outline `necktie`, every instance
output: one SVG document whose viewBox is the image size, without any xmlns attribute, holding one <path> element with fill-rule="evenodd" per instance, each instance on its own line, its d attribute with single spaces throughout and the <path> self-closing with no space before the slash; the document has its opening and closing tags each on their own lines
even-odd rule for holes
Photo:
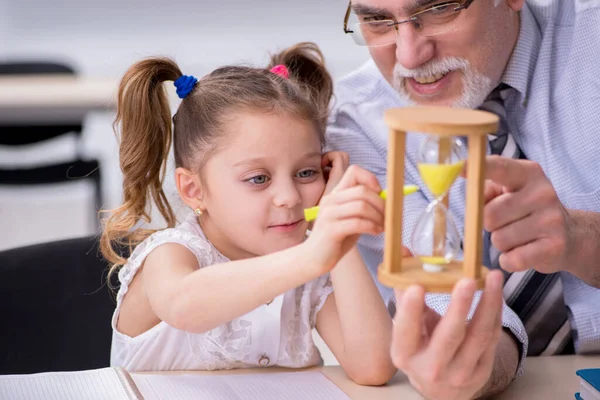
<svg viewBox="0 0 600 400">
<path fill-rule="evenodd" d="M 504 297 L 507 305 L 517 313 L 524 325 L 529 338 L 528 356 L 563 354 L 574 354 L 573 335 L 568 318 L 567 308 L 564 302 L 562 284 L 559 274 L 542 274 L 532 269 L 523 272 L 508 273 L 504 271 L 505 278 Z M 489 136 L 490 153 L 505 157 L 526 159 L 516 142 L 509 125 L 504 103 L 513 88 L 502 83 L 493 91 L 480 108 L 498 115 L 500 119 L 499 129 L 497 133 Z M 500 253 L 491 245 L 491 236 L 489 232 L 485 232 L 484 241 L 490 253 L 483 256 L 487 261 L 490 269 L 500 269 L 499 260 Z"/>
</svg>

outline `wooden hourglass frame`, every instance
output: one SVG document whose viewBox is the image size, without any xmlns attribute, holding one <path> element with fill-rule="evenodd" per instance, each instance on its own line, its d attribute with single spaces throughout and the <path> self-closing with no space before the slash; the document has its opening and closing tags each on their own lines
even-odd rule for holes
<svg viewBox="0 0 600 400">
<path fill-rule="evenodd" d="M 389 129 L 387 172 L 387 198 L 386 203 L 384 256 L 383 263 L 379 266 L 378 277 L 380 282 L 389 287 L 404 289 L 413 284 L 419 284 L 428 292 L 451 292 L 454 286 L 462 277 L 474 278 L 479 289 L 483 287 L 487 270 L 482 264 L 483 219 L 485 167 L 485 161 L 487 146 L 487 135 L 498 131 L 499 118 L 493 113 L 475 110 L 419 106 L 386 110 L 385 121 Z M 423 269 L 423 263 L 419 257 L 403 257 L 402 243 L 404 171 L 407 131 L 438 136 L 440 158 L 449 151 L 451 140 L 456 137 L 466 137 L 468 141 L 467 168 L 467 191 L 463 248 L 463 260 L 451 260 L 441 271 L 429 272 Z M 446 240 L 446 223 L 444 215 L 436 214 L 434 240 Z M 443 201 L 448 205 L 448 194 Z"/>
</svg>

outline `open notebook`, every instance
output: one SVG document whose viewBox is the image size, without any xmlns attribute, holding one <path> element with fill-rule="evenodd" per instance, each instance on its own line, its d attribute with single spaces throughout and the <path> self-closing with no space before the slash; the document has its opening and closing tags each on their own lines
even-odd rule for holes
<svg viewBox="0 0 600 400">
<path fill-rule="evenodd" d="M 104 368 L 95 370 L 71 372 L 56 372 L 25 375 L 8 375 L 0 376 L 0 399 L 23 400 L 68 400 L 190 400 L 194 399 L 213 400 L 259 399 L 264 400 L 278 399 L 303 400 L 345 400 L 349 399 L 340 389 L 319 371 L 285 372 L 258 374 L 206 375 L 183 374 L 179 375 L 138 374 L 134 373 L 130 374 L 122 368 Z"/>
</svg>

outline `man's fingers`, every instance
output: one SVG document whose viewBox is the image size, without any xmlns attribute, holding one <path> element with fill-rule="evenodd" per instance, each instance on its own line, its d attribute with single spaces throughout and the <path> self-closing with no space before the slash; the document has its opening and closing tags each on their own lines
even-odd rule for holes
<svg viewBox="0 0 600 400">
<path fill-rule="evenodd" d="M 566 243 L 555 239 L 543 237 L 520 246 L 501 254 L 499 258 L 500 267 L 509 272 L 523 271 L 532 268 L 542 268 L 540 271 L 542 271 L 544 265 L 553 265 L 560 256 L 564 254 Z"/>
<path fill-rule="evenodd" d="M 517 192 L 508 192 L 501 194 L 490 200 L 485 204 L 483 218 L 484 228 L 488 231 L 492 232 L 502 227 L 526 217 L 539 208 L 542 204 L 533 185 Z"/>
<path fill-rule="evenodd" d="M 475 373 L 475 371 L 485 350 L 491 346 L 495 347 L 501 333 L 502 298 L 503 274 L 499 271 L 491 271 L 487 276 L 484 290 L 472 320 L 468 326 L 464 342 L 457 354 L 452 366 L 452 370 L 461 371 L 468 375 Z"/>
<path fill-rule="evenodd" d="M 411 286 L 402 293 L 396 293 L 400 297 L 396 302 L 396 313 L 394 323 L 391 354 L 395 366 L 405 371 L 409 367 L 410 359 L 421 349 L 422 333 L 422 322 L 425 310 L 424 289 L 419 286 Z"/>
<path fill-rule="evenodd" d="M 478 305 L 471 322 L 470 333 L 476 335 L 481 332 L 494 332 L 499 334 L 500 330 L 503 300 L 503 291 L 504 275 L 499 271 L 490 271 L 486 278 L 485 287 Z"/>
<path fill-rule="evenodd" d="M 476 394 L 476 398 L 480 398 L 482 395 L 486 394 L 490 387 L 495 387 L 495 382 L 490 382 L 494 367 L 497 349 L 497 345 L 495 346 L 488 346 L 483 353 L 480 358 L 478 363 L 468 378 L 471 382 L 484 382 L 478 393 Z M 454 379 L 460 383 L 461 378 L 460 375 L 456 375 Z M 493 384 L 494 386 L 488 386 Z"/>
<path fill-rule="evenodd" d="M 442 317 L 437 312 L 430 308 L 426 307 L 424 316 L 423 321 L 423 326 L 426 331 L 428 340 L 431 338 L 431 333 L 434 331 Z"/>
<path fill-rule="evenodd" d="M 531 242 L 544 235 L 544 227 L 538 221 L 534 214 L 533 214 L 508 225 L 507 225 L 493 231 L 491 238 L 492 245 L 500 252 L 507 252 L 513 249 Z"/>
<path fill-rule="evenodd" d="M 394 289 L 394 299 L 396 303 L 396 306 L 401 302 L 405 291 L 400 289 Z"/>
<path fill-rule="evenodd" d="M 517 191 L 524 187 L 529 179 L 534 175 L 543 174 L 540 166 L 536 163 L 531 161 L 514 159 L 493 155 L 486 158 L 486 178 L 508 189 L 508 191 Z"/>
<path fill-rule="evenodd" d="M 468 314 L 471 307 L 472 301 L 476 288 L 475 281 L 466 279 L 458 282 L 453 290 L 450 304 L 448 310 L 438 323 L 432 335 L 430 343 L 427 350 L 429 358 L 438 365 L 440 369 L 445 369 L 447 365 L 451 362 L 463 342 L 466 332 Z"/>
<path fill-rule="evenodd" d="M 493 199 L 503 194 L 504 192 L 503 187 L 488 179 L 487 178 L 484 182 L 484 204 L 486 204 Z"/>
</svg>

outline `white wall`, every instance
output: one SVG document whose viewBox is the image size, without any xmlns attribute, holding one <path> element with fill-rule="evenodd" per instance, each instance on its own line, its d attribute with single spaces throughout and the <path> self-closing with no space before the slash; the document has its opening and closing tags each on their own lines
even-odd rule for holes
<svg viewBox="0 0 600 400">
<path fill-rule="evenodd" d="M 219 65 L 237 60 L 254 62 L 264 60 L 266 52 L 298 41 L 309 40 L 317 42 L 326 54 L 332 71 L 336 75 L 344 74 L 366 59 L 367 53 L 353 44 L 342 32 L 342 22 L 347 2 L 343 0 L 248 0 L 196 1 L 191 3 L 186 0 L 106 0 L 102 1 L 68 0 L 53 1 L 31 0 L 1 0 L 0 5 L 0 32 L 3 38 L 0 44 L 0 57 L 31 56 L 68 57 L 86 74 L 114 76 L 123 72 L 127 65 L 144 56 L 161 54 L 175 57 L 184 70 L 201 75 Z"/>
<path fill-rule="evenodd" d="M 342 32 L 342 23 L 347 0 L 225 0 L 188 2 L 183 0 L 106 0 L 102 1 L 76 0 L 0 0 L 0 61 L 15 59 L 49 59 L 66 60 L 74 65 L 82 75 L 119 77 L 130 64 L 141 58 L 153 55 L 166 55 L 176 59 L 184 73 L 201 76 L 218 66 L 233 62 L 242 62 L 262 65 L 267 60 L 267 53 L 300 41 L 315 41 L 324 52 L 332 74 L 338 78 L 352 70 L 369 58 L 366 49 L 355 46 Z M 0 249 L 41 241 L 86 234 L 95 231 L 87 206 L 90 198 L 89 188 L 81 187 L 73 191 L 48 189 L 44 192 L 0 189 Z M 93 113 L 88 116 L 84 133 L 86 153 L 101 159 L 104 183 L 105 206 L 109 208 L 117 205 L 120 200 L 120 177 L 116 142 L 110 126 L 114 115 L 108 113 Z M 10 164 L 72 149 L 72 143 L 54 143 L 51 150 L 37 148 L 17 153 L 0 148 L 0 164 Z"/>
</svg>

